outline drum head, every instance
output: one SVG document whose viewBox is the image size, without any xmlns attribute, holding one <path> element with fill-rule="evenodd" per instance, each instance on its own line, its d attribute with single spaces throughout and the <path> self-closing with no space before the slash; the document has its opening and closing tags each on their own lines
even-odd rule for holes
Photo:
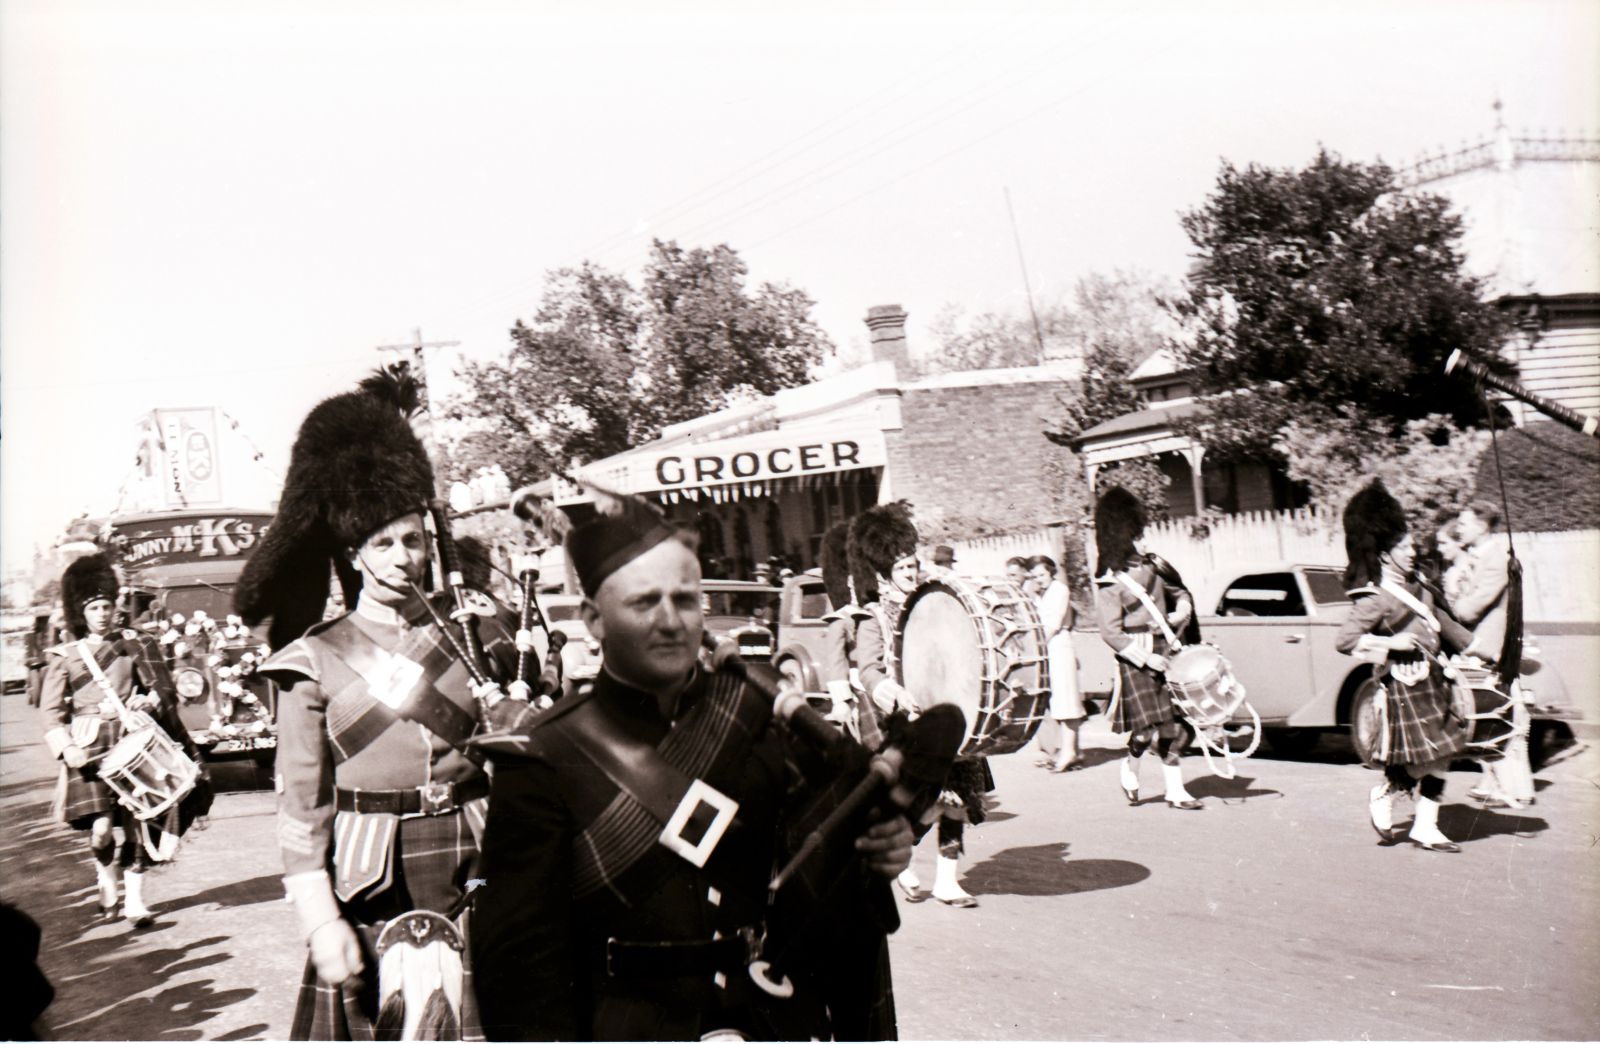
<svg viewBox="0 0 1600 1044">
<path fill-rule="evenodd" d="M 1203 685 L 1221 675 L 1221 656 L 1215 648 L 1205 645 L 1193 645 L 1183 649 L 1170 660 L 1166 674 L 1168 681 L 1182 686 Z"/>
<path fill-rule="evenodd" d="M 901 621 L 900 665 L 903 685 L 923 710 L 939 703 L 954 703 L 964 711 L 970 728 L 978 710 L 985 676 L 985 662 L 974 618 L 955 590 L 936 582 L 919 589 Z"/>
<path fill-rule="evenodd" d="M 120 772 L 144 759 L 153 739 L 153 732 L 149 729 L 141 729 L 133 732 L 125 733 L 104 757 L 101 761 L 99 771 L 102 777 Z"/>
</svg>

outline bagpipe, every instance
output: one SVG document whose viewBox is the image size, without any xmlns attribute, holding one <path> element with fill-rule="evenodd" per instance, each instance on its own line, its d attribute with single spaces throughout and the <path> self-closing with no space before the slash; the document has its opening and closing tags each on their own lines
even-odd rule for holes
<svg viewBox="0 0 1600 1044">
<path fill-rule="evenodd" d="M 768 887 L 767 937 L 749 972 L 758 986 L 774 996 L 786 997 L 794 990 L 785 969 L 817 966 L 827 959 L 840 931 L 862 931 L 869 922 L 877 922 L 881 933 L 893 929 L 896 908 L 886 879 L 867 873 L 852 843 L 874 823 L 900 814 L 915 822 L 931 811 L 967 732 L 963 710 L 951 703 L 934 705 L 913 718 L 898 713 L 886 723 L 886 743 L 876 752 L 859 743 L 811 706 L 804 692 L 782 685 L 775 672 L 745 664 L 732 641 L 705 638 L 713 669 L 737 675 L 772 702 L 773 714 L 801 744 L 802 769 L 813 786 L 783 828 L 787 861 L 773 874 Z"/>
<path fill-rule="evenodd" d="M 466 584 L 460 554 L 452 535 L 445 502 L 435 499 L 428 506 L 443 585 L 453 608 L 447 619 L 417 585 L 412 586 L 471 678 L 481 727 L 492 730 L 507 725 L 507 713 L 495 709 L 509 699 L 516 714 L 529 705 L 535 710 L 547 709 L 561 690 L 561 651 L 566 641 L 565 633 L 550 631 L 537 604 L 535 589 L 539 571 L 525 570 L 519 580 L 521 603 L 515 639 L 517 654 L 516 670 L 510 679 L 497 677 L 487 658 L 479 629 L 481 620 L 497 618 L 500 606 L 488 595 Z M 533 627 L 544 629 L 547 645 L 544 665 L 536 679 L 531 678 L 536 656 Z"/>
<path fill-rule="evenodd" d="M 1533 407 L 1553 419 L 1590 437 L 1600 438 L 1600 417 L 1590 414 L 1583 414 L 1534 393 L 1519 383 L 1492 373 L 1484 364 L 1468 358 L 1460 349 L 1454 349 L 1446 360 L 1445 371 L 1447 375 L 1459 369 L 1482 385 L 1487 385 Z"/>
</svg>

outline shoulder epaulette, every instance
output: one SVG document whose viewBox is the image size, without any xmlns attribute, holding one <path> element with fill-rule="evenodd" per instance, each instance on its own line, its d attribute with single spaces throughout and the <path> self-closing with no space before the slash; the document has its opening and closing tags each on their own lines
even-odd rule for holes
<svg viewBox="0 0 1600 1044">
<path fill-rule="evenodd" d="M 258 673 L 279 672 L 298 674 L 314 681 L 320 681 L 320 673 L 315 655 L 303 638 L 296 640 L 271 654 L 258 669 Z"/>
<path fill-rule="evenodd" d="M 1370 584 L 1366 584 L 1345 591 L 1352 599 L 1361 596 L 1375 595 L 1381 593 L 1381 589 L 1374 585 Z"/>
</svg>

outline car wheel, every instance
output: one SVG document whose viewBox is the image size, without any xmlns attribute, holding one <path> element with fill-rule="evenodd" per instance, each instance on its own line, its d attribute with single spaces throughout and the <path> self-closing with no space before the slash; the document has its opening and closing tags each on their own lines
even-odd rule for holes
<svg viewBox="0 0 1600 1044">
<path fill-rule="evenodd" d="M 1378 702 L 1381 687 L 1378 679 L 1367 677 L 1361 681 L 1353 697 L 1350 710 L 1350 738 L 1358 760 L 1364 764 L 1370 764 L 1380 742 L 1379 730 L 1380 724 Z"/>
<path fill-rule="evenodd" d="M 781 678 L 798 691 L 803 692 L 808 691 L 806 673 L 798 660 L 793 657 L 785 657 L 777 663 L 777 671 Z"/>
<path fill-rule="evenodd" d="M 1320 738 L 1320 733 L 1314 729 L 1273 728 L 1263 730 L 1263 738 L 1275 753 L 1293 758 L 1306 755 L 1316 746 Z"/>
</svg>

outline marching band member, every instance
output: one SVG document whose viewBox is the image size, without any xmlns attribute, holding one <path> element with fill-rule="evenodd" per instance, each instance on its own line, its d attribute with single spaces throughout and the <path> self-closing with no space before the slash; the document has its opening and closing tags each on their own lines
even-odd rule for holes
<svg viewBox="0 0 1600 1044">
<path fill-rule="evenodd" d="M 480 722 L 480 704 L 500 696 L 493 685 L 474 686 L 452 630 L 441 627 L 440 608 L 422 597 L 432 552 L 422 513 L 435 488 L 431 463 L 403 415 L 411 400 L 404 385 L 369 379 L 360 391 L 334 396 L 312 409 L 298 433 L 276 519 L 246 565 L 236 595 L 237 612 L 252 625 L 270 617 L 269 641 L 275 651 L 261 669 L 279 683 L 277 770 L 278 838 L 286 875 L 284 880 L 310 951 L 289 1036 L 294 1039 L 349 1040 L 405 1034 L 412 1039 L 471 1039 L 478 1035 L 470 966 L 464 966 L 458 925 L 476 867 L 489 787 L 481 756 L 466 745 Z M 516 659 L 512 639 L 488 619 L 481 621 L 484 656 L 506 679 Z M 333 572 L 352 611 L 323 622 Z M 527 704 L 503 698 L 491 712 L 512 721 L 527 711 Z M 396 920 L 413 936 L 390 944 L 381 931 Z"/>
<path fill-rule="evenodd" d="M 774 719 L 772 700 L 736 672 L 707 673 L 698 666 L 702 635 L 701 576 L 692 533 L 675 528 L 635 498 L 621 498 L 619 515 L 603 514 L 570 532 L 566 549 L 584 594 L 582 618 L 603 647 L 603 668 L 591 689 L 557 704 L 521 733 L 505 736 L 495 746 L 495 774 L 484 846 L 484 879 L 472 935 L 485 1028 L 493 1039 L 552 1040 L 828 1039 L 831 1031 L 852 1037 L 884 1022 L 830 1023 L 817 977 L 795 967 L 789 996 L 763 988 L 758 973 L 767 927 L 769 877 L 782 850 L 782 825 L 796 791 L 792 738 Z M 853 842 L 872 874 L 891 878 L 909 862 L 911 830 L 903 816 L 878 822 Z"/>
<path fill-rule="evenodd" d="M 1416 815 L 1407 839 L 1425 851 L 1460 852 L 1460 847 L 1439 831 L 1438 817 L 1449 761 L 1467 748 L 1467 723 L 1452 713 L 1450 684 L 1430 658 L 1443 647 L 1458 652 L 1471 642 L 1471 634 L 1437 604 L 1433 592 L 1414 575 L 1415 552 L 1402 507 L 1376 478 L 1351 498 L 1343 514 L 1348 563 L 1344 580 L 1354 603 L 1335 641 L 1339 651 L 1373 661 L 1381 687 L 1377 696 L 1380 726 L 1373 762 L 1384 769 L 1386 780 L 1373 788 L 1369 796 L 1369 818 L 1383 845 L 1400 840 L 1393 827 L 1393 800 L 1399 793 L 1416 791 Z"/>
<path fill-rule="evenodd" d="M 876 709 L 869 701 L 858 698 L 853 676 L 855 648 L 859 626 L 873 615 L 858 604 L 849 568 L 848 549 L 849 522 L 839 522 L 824 533 L 819 556 L 822 577 L 831 605 L 830 612 L 823 617 L 826 623 L 818 666 L 819 678 L 833 701 L 832 719 L 845 724 L 864 745 L 876 751 L 881 745 L 883 738 Z"/>
<path fill-rule="evenodd" d="M 1133 494 L 1118 485 L 1105 493 L 1096 505 L 1095 522 L 1099 576 L 1096 606 L 1101 636 L 1116 653 L 1119 670 L 1112 712 L 1112 729 L 1129 734 L 1128 753 L 1120 768 L 1120 785 L 1130 805 L 1139 800 L 1139 760 L 1153 743 L 1162 762 L 1166 801 L 1171 808 L 1196 811 L 1205 807 L 1184 788 L 1180 757 L 1190 734 L 1168 692 L 1164 675 L 1168 659 L 1179 647 L 1177 636 L 1193 619 L 1193 602 L 1187 591 L 1170 591 L 1152 559 L 1137 551 L 1136 542 L 1145 528 L 1144 508 Z"/>
<path fill-rule="evenodd" d="M 119 875 L 123 890 L 122 915 L 137 928 L 154 920 L 144 896 L 144 873 L 165 853 L 159 824 L 142 824 L 118 802 L 111 788 L 101 779 L 95 762 L 109 752 L 125 732 L 117 700 L 129 710 L 145 712 L 194 758 L 194 746 L 176 716 L 175 690 L 157 644 L 146 636 L 130 630 L 115 631 L 114 622 L 119 585 L 110 563 L 98 553 L 70 563 L 61 579 L 62 605 L 67 629 L 79 638 L 47 650 L 39 708 L 45 724 L 45 740 L 53 755 L 63 762 L 59 819 L 89 834 L 89 847 L 96 863 L 99 907 L 104 920 L 116 917 Z M 119 853 L 113 827 L 121 827 L 124 839 Z M 169 833 L 182 832 L 168 821 Z"/>
<path fill-rule="evenodd" d="M 900 673 L 894 659 L 894 643 L 906 597 L 917 587 L 921 573 L 916 551 L 918 536 L 905 501 L 869 508 L 851 523 L 848 545 L 852 575 L 858 593 L 864 590 L 871 617 L 862 621 L 857 633 L 856 662 L 863 688 L 883 719 L 897 712 L 914 718 L 921 709 L 896 678 Z M 932 896 L 943 904 L 968 909 L 979 904 L 959 883 L 959 858 L 964 852 L 964 825 L 981 823 L 986 817 L 982 796 L 993 788 L 985 759 L 959 757 L 952 767 L 939 801 L 936 873 Z M 924 901 L 920 879 L 908 865 L 896 880 L 908 903 Z"/>
</svg>

